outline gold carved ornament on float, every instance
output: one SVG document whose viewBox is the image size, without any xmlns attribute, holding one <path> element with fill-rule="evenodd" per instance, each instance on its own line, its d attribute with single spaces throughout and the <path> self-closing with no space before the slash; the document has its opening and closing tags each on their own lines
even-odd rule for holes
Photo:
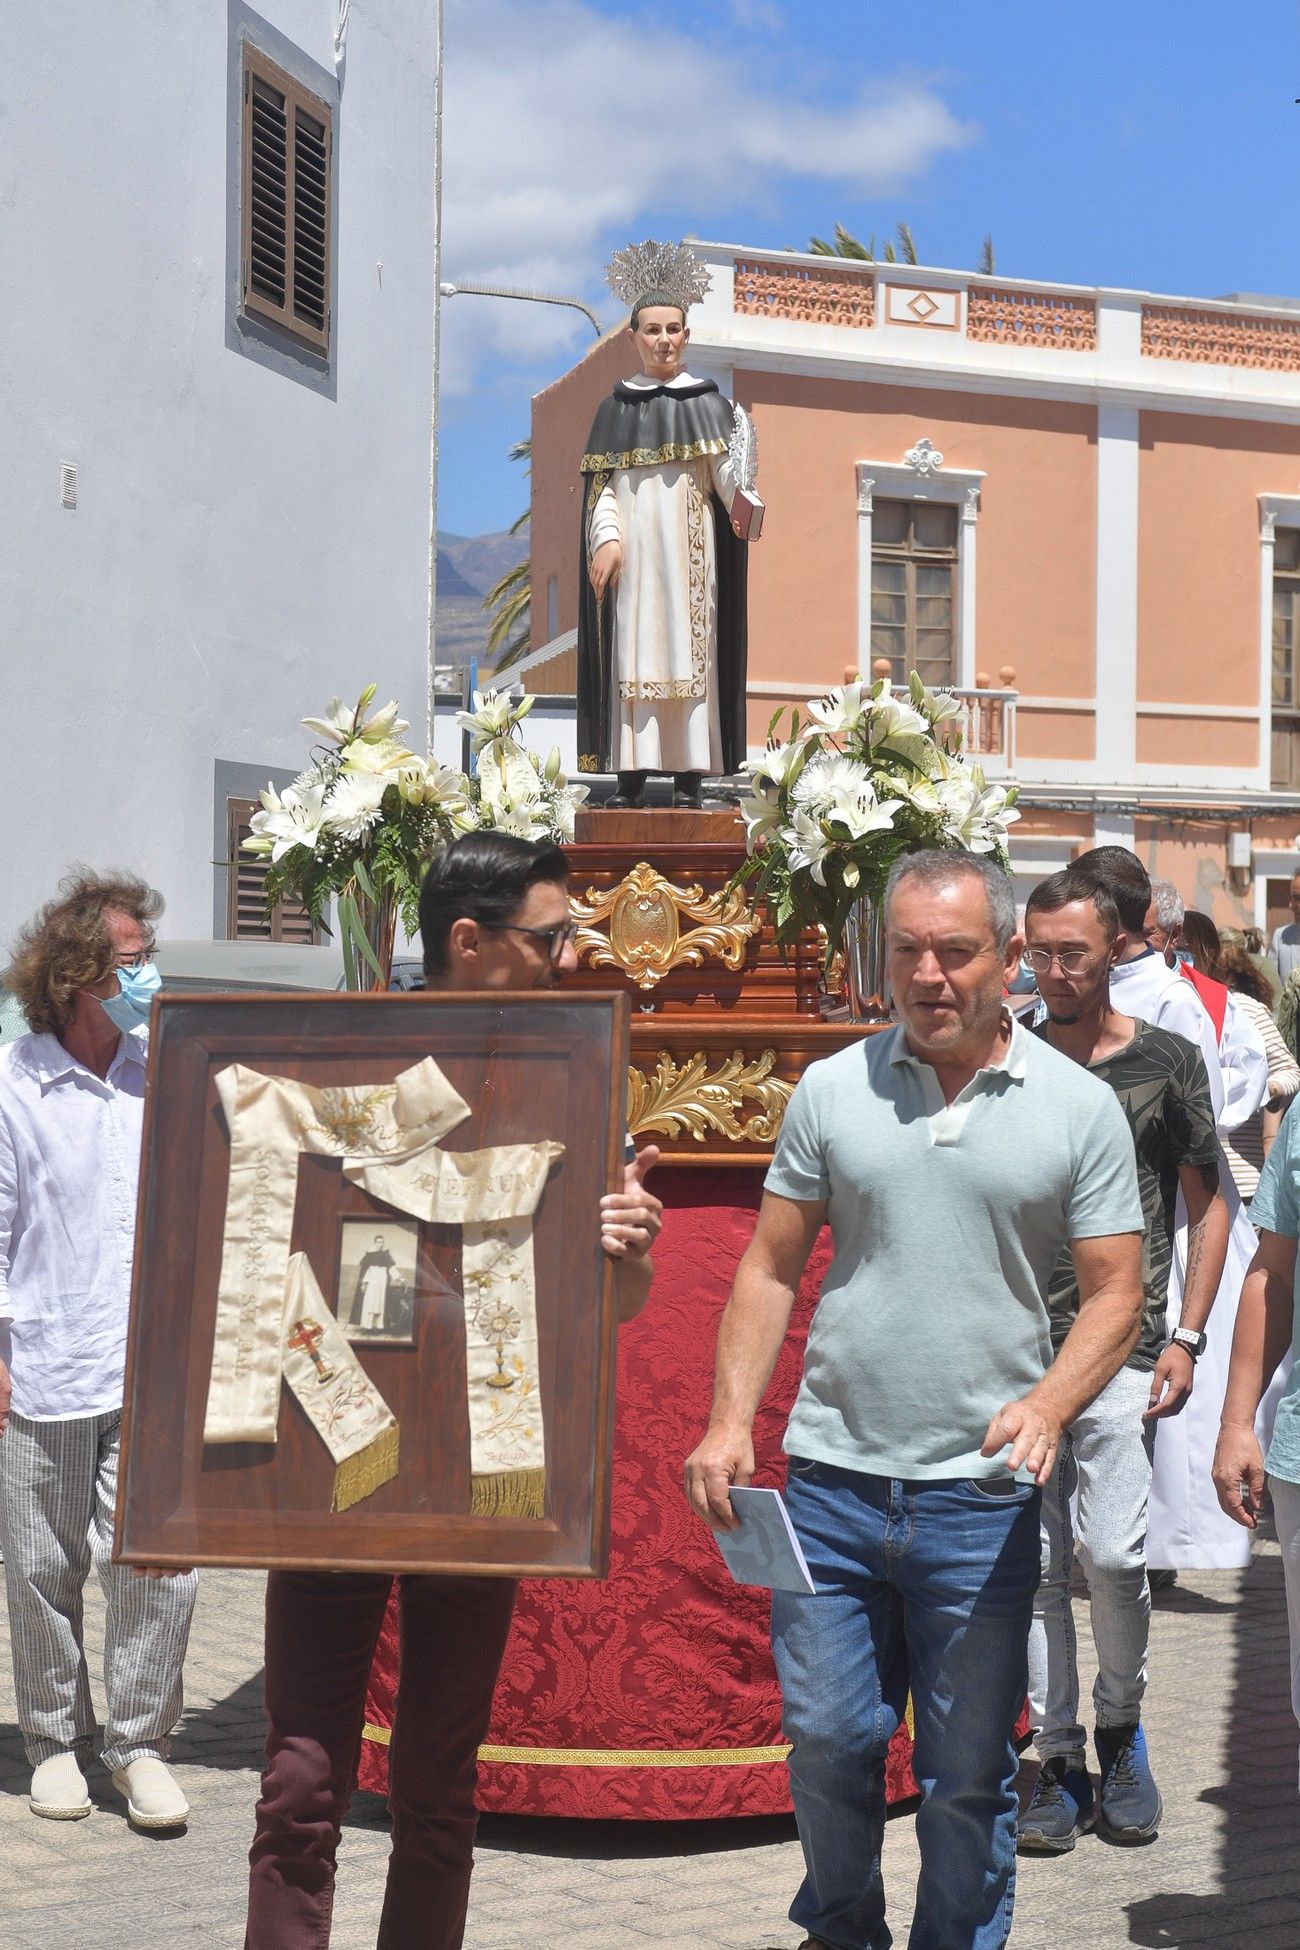
<svg viewBox="0 0 1300 1950">
<path fill-rule="evenodd" d="M 686 1135 L 702 1143 L 711 1132 L 734 1142 L 775 1143 L 794 1085 L 771 1074 L 777 1054 L 770 1048 L 751 1058 L 737 1049 L 710 1073 L 707 1055 L 699 1050 L 680 1065 L 669 1052 L 660 1050 L 653 1076 L 634 1067 L 629 1071 L 628 1126 L 634 1135 L 654 1130 L 674 1139 Z M 758 1107 L 743 1123 L 740 1118 L 747 1101 Z"/>
<path fill-rule="evenodd" d="M 594 967 L 618 967 L 639 989 L 650 989 L 678 966 L 701 966 L 707 956 L 736 971 L 743 966 L 749 941 L 759 927 L 740 891 L 724 890 L 705 897 L 700 885 L 677 886 L 644 862 L 639 862 L 616 886 L 603 890 L 589 886 L 584 899 L 571 898 L 571 913 L 580 926 L 575 944 L 579 958 Z M 697 924 L 683 930 L 682 918 Z"/>
</svg>

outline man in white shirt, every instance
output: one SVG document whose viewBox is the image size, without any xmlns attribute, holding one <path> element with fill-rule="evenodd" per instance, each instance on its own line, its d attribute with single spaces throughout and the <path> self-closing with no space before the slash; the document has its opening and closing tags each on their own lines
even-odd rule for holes
<svg viewBox="0 0 1300 1950">
<path fill-rule="evenodd" d="M 1300 871 L 1291 878 L 1289 901 L 1292 920 L 1276 929 L 1272 935 L 1268 950 L 1268 957 L 1284 983 L 1300 964 Z"/>
<path fill-rule="evenodd" d="M 93 1563 L 107 1598 L 103 1759 L 136 1827 L 165 1830 L 184 1824 L 188 1804 L 162 1757 L 182 1704 L 182 1668 L 196 1593 L 195 1574 L 136 1573 L 110 1560 L 144 1100 L 146 1042 L 140 1033 L 158 977 L 149 957 L 162 898 L 133 877 L 80 872 L 20 935 L 6 979 L 32 1030 L 0 1051 L 0 1329 L 12 1332 L 12 1359 L 0 1367 L 0 1509 L 17 1711 L 32 1775 L 31 1811 L 48 1819 L 78 1819 L 92 1812 L 84 1772 L 96 1730 L 82 1635 L 82 1591 Z"/>
</svg>

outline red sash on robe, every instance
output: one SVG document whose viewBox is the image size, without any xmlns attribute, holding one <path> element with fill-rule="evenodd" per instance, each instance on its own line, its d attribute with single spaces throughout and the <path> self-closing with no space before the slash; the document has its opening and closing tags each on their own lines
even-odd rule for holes
<svg viewBox="0 0 1300 1950">
<path fill-rule="evenodd" d="M 1190 963 L 1180 963 L 1181 974 L 1190 981 L 1211 1017 L 1215 1029 L 1216 1043 L 1221 1043 L 1226 1019 L 1229 991 L 1226 985 L 1200 972 Z"/>
</svg>

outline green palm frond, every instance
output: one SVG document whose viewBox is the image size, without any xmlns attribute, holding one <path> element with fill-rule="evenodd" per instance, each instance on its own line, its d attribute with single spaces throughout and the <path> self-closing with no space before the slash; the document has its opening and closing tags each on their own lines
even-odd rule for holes
<svg viewBox="0 0 1300 1950">
<path fill-rule="evenodd" d="M 901 251 L 901 262 L 914 267 L 919 261 L 913 235 L 908 224 L 901 220 L 897 223 L 896 231 Z"/>
<path fill-rule="evenodd" d="M 986 234 L 983 240 L 979 270 L 982 275 L 994 275 L 996 268 L 993 239 L 991 234 Z"/>
<path fill-rule="evenodd" d="M 485 650 L 485 659 L 496 659 L 495 667 L 499 672 L 526 652 L 530 639 L 531 559 L 527 557 L 502 576 L 483 597 L 482 608 L 494 613 Z M 511 461 L 523 461 L 531 469 L 531 439 L 522 439 L 510 448 Z M 529 524 L 531 509 L 527 506 L 507 531 L 512 535 L 520 534 Z"/>
<path fill-rule="evenodd" d="M 810 253 L 866 261 L 875 261 L 875 239 L 874 232 L 865 245 L 838 221 L 835 225 L 833 244 L 817 237 L 811 237 L 808 248 Z"/>
</svg>

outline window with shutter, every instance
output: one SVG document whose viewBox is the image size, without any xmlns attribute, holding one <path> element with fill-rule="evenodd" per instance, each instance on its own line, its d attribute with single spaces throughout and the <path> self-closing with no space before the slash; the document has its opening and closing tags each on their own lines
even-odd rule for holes
<svg viewBox="0 0 1300 1950">
<path fill-rule="evenodd" d="M 330 351 L 332 109 L 250 45 L 244 44 L 242 198 L 242 311 L 270 321 L 321 353 Z"/>
<path fill-rule="evenodd" d="M 258 808 L 257 800 L 234 798 L 227 800 L 228 860 L 227 938 L 276 941 L 307 945 L 320 942 L 321 930 L 314 928 L 305 909 L 298 902 L 282 900 L 268 914 L 265 901 L 265 860 L 242 852 L 242 843 L 251 833 L 251 817 Z"/>
<path fill-rule="evenodd" d="M 949 504 L 875 499 L 872 530 L 871 658 L 888 658 L 893 682 L 904 685 L 914 669 L 930 687 L 951 685 L 955 681 L 954 626 L 958 510 Z"/>
</svg>

